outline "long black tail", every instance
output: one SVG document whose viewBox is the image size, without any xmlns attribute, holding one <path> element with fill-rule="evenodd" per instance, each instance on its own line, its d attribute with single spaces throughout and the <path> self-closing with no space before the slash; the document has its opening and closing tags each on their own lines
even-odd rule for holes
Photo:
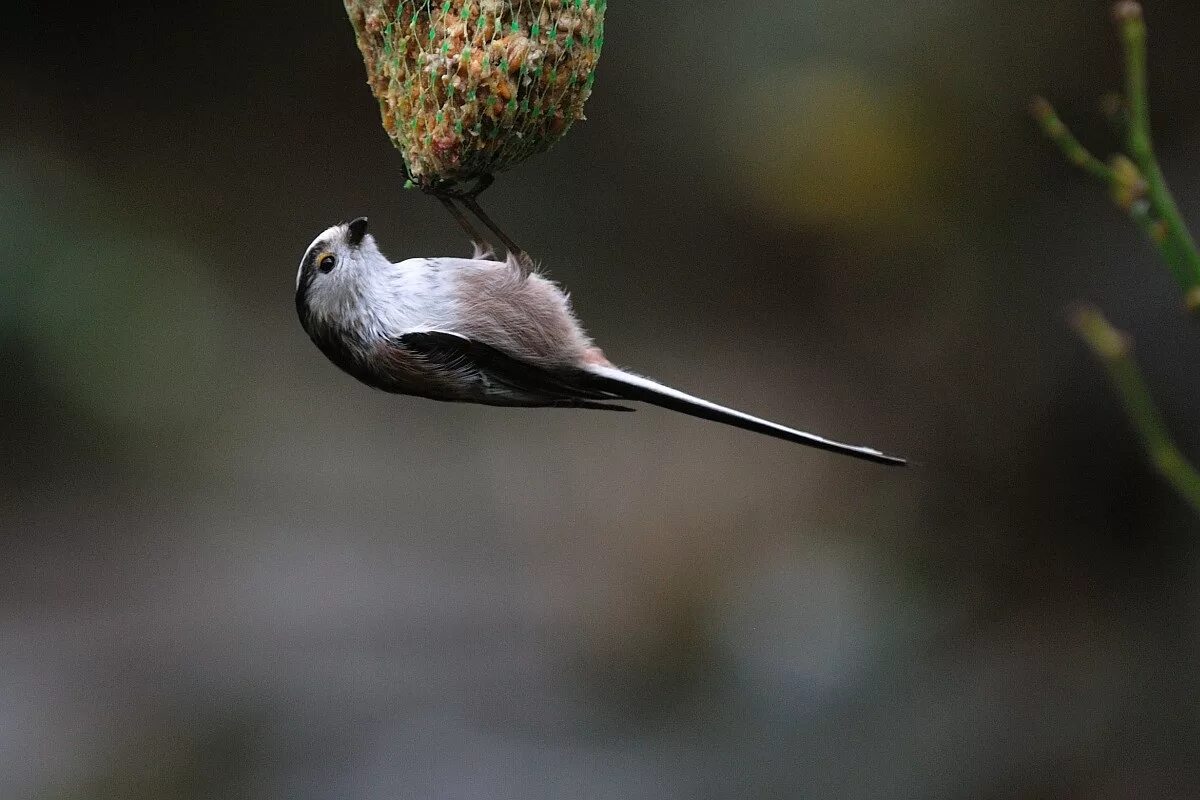
<svg viewBox="0 0 1200 800">
<path fill-rule="evenodd" d="M 905 459 L 888 455 L 871 448 L 844 444 L 797 430 L 698 398 L 640 376 L 613 367 L 592 366 L 587 371 L 599 379 L 598 387 L 624 399 L 643 402 L 699 418 L 729 425 L 749 431 L 881 464 L 900 466 L 907 464 Z"/>
</svg>

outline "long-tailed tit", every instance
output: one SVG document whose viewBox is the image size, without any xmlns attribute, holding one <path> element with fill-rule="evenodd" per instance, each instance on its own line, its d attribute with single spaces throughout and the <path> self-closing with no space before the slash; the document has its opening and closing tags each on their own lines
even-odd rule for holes
<svg viewBox="0 0 1200 800">
<path fill-rule="evenodd" d="M 339 367 L 370 387 L 444 401 L 480 403 L 494 406 L 559 407 L 629 411 L 614 401 L 638 401 L 798 443 L 883 464 L 902 465 L 905 461 L 870 448 L 847 445 L 793 429 L 697 398 L 614 366 L 581 328 L 566 294 L 557 285 L 528 269 L 528 262 L 514 257 L 499 262 L 478 247 L 473 258 L 413 258 L 394 264 L 384 257 L 367 231 L 366 218 L 326 229 L 309 247 L 298 269 L 295 302 L 303 327 L 322 352 Z"/>
</svg>

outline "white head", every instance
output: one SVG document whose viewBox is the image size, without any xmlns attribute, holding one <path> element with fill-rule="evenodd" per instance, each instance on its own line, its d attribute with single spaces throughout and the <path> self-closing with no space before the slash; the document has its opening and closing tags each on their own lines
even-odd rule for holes
<svg viewBox="0 0 1200 800">
<path fill-rule="evenodd" d="M 391 265 L 379 250 L 373 237 L 366 233 L 368 218 L 361 217 L 349 223 L 332 226 L 316 238 L 307 250 L 298 270 L 296 284 L 296 302 L 297 310 L 306 328 L 311 324 L 351 323 L 366 310 L 367 295 L 373 283 L 383 276 Z"/>
</svg>

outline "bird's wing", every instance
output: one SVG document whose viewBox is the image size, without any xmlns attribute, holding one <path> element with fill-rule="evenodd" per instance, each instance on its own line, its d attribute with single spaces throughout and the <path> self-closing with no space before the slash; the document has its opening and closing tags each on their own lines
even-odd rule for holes
<svg viewBox="0 0 1200 800">
<path fill-rule="evenodd" d="M 471 387 L 469 399 L 474 402 L 506 406 L 547 406 L 629 411 L 634 409 L 600 402 L 619 398 L 611 392 L 597 387 L 595 377 L 587 371 L 571 367 L 551 368 L 536 365 L 507 354 L 492 346 L 457 333 L 433 330 L 406 333 L 393 339 L 395 346 L 420 359 L 430 368 L 454 375 L 457 384 Z"/>
</svg>

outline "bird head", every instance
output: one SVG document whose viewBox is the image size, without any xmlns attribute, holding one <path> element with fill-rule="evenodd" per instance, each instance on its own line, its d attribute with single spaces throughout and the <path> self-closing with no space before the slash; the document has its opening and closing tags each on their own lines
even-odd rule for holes
<svg viewBox="0 0 1200 800">
<path fill-rule="evenodd" d="M 363 300 L 363 289 L 382 266 L 387 267 L 389 262 L 380 252 L 373 237 L 367 233 L 367 217 L 360 217 L 351 222 L 332 226 L 320 234 L 308 248 L 300 264 L 296 282 L 296 306 L 302 321 L 307 328 L 310 321 L 337 322 L 354 313 Z"/>
</svg>

